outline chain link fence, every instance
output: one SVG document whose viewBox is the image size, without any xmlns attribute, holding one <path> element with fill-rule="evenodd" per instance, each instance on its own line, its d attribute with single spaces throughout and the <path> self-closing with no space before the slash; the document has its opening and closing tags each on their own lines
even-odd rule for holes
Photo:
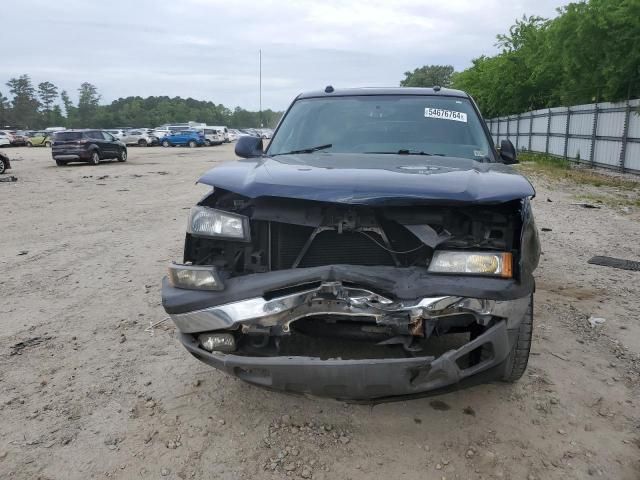
<svg viewBox="0 0 640 480">
<path fill-rule="evenodd" d="M 623 172 L 640 173 L 640 99 L 616 103 L 607 102 L 567 107 L 559 107 L 539 110 L 486 120 L 496 145 L 503 139 L 510 139 L 518 151 L 522 150 L 543 153 L 579 163 L 608 168 Z"/>
</svg>

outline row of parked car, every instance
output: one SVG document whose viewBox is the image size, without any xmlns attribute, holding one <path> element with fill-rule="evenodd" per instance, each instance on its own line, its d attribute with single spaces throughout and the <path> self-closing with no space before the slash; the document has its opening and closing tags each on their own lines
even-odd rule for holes
<svg viewBox="0 0 640 480">
<path fill-rule="evenodd" d="M 127 127 L 104 130 L 121 142 L 128 146 L 134 146 L 146 147 L 160 145 L 165 147 L 176 146 L 187 146 L 192 147 L 218 145 L 235 141 L 241 136 L 251 135 L 270 139 L 273 131 L 269 129 L 229 129 L 223 126 L 209 126 L 191 122 L 187 124 L 165 125 L 154 129 L 148 128 L 133 128 Z M 58 130 L 24 131 L 8 130 L 0 130 L 0 147 L 8 146 L 51 147 L 54 141 L 54 134 L 66 130 L 60 129 Z"/>
<path fill-rule="evenodd" d="M 49 131 L 22 131 L 0 130 L 0 147 L 15 146 L 40 147 L 51 147 L 51 135 L 55 132 Z"/>
</svg>

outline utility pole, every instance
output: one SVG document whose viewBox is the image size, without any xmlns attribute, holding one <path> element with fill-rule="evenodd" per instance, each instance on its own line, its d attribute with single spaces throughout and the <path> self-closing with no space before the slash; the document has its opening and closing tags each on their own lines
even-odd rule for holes
<svg viewBox="0 0 640 480">
<path fill-rule="evenodd" d="M 263 126 L 262 117 L 262 60 L 261 49 L 259 49 L 259 116 L 260 128 L 264 127 Z"/>
</svg>

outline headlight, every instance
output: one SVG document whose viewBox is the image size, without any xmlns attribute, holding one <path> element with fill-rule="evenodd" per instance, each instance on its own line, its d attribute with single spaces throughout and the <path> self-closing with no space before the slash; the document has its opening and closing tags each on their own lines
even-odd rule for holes
<svg viewBox="0 0 640 480">
<path fill-rule="evenodd" d="M 177 264 L 171 264 L 168 268 L 168 278 L 173 287 L 177 288 L 201 290 L 223 290 L 224 286 L 214 266 L 197 266 Z"/>
<path fill-rule="evenodd" d="M 507 252 L 477 252 L 455 251 L 435 251 L 428 269 L 430 272 L 439 273 L 456 273 L 478 275 L 497 276 L 510 279 L 513 275 L 513 261 L 512 254 Z"/>
<path fill-rule="evenodd" d="M 191 234 L 211 237 L 235 239 L 248 242 L 250 241 L 249 221 L 247 217 L 206 207 L 199 206 L 191 209 L 189 222 L 187 231 Z"/>
</svg>

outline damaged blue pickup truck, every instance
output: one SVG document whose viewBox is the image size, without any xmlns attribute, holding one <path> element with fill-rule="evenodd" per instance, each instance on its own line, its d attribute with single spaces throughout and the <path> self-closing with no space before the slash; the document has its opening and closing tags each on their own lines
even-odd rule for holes
<svg viewBox="0 0 640 480">
<path fill-rule="evenodd" d="M 526 370 L 532 337 L 534 277 L 541 249 L 530 203 L 535 193 L 531 183 L 509 165 L 517 163 L 515 147 L 505 139 L 497 150 L 473 100 L 462 91 L 441 88 L 327 89 L 298 95 L 284 115 L 266 150 L 261 139 L 247 136 L 239 140 L 234 151 L 243 159 L 216 166 L 198 181 L 213 188 L 190 212 L 182 262 L 172 264 L 162 286 L 163 306 L 177 326 L 181 342 L 195 358 L 253 384 L 272 389 L 353 401 L 380 401 L 435 394 L 493 380 L 517 381 Z"/>
</svg>

